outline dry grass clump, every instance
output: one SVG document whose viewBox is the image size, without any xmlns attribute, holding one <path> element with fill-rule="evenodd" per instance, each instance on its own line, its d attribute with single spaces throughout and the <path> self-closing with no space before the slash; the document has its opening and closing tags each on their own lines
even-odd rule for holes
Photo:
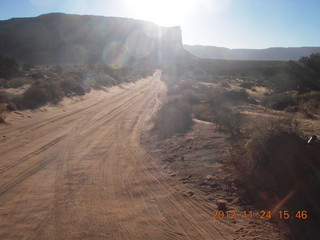
<svg viewBox="0 0 320 240">
<path fill-rule="evenodd" d="M 316 91 L 312 91 L 310 92 L 298 95 L 297 98 L 298 103 L 299 101 L 299 107 L 307 117 L 313 117 L 313 114 L 318 114 L 320 109 L 320 92 Z"/>
</svg>

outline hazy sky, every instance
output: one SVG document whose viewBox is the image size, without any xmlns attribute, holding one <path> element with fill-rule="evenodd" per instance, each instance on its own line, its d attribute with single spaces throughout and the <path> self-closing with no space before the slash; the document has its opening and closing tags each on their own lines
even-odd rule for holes
<svg viewBox="0 0 320 240">
<path fill-rule="evenodd" d="M 0 0 L 0 19 L 4 20 L 14 17 L 29 17 L 51 12 L 59 12 L 94 15 L 126 17 L 151 21 L 163 26 L 181 26 L 184 44 L 198 45 L 207 45 L 232 48 L 257 48 L 282 47 L 320 46 L 320 0 Z"/>
</svg>

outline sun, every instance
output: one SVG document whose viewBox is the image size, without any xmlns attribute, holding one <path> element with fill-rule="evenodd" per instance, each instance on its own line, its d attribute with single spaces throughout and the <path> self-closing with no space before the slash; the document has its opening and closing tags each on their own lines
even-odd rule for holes
<svg viewBox="0 0 320 240">
<path fill-rule="evenodd" d="M 131 1 L 133 0 L 128 0 L 127 3 L 134 16 L 142 20 L 150 21 L 162 26 L 170 26 L 181 25 L 186 18 L 191 14 L 196 4 L 196 0 L 137 0 Z"/>
</svg>

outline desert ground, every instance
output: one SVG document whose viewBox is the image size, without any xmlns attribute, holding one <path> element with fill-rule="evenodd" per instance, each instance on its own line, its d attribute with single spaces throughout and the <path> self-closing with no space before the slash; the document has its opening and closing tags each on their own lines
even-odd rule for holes
<svg viewBox="0 0 320 240">
<path fill-rule="evenodd" d="M 8 124 L 0 126 L 1 139 L 0 144 L 0 239 L 210 239 L 235 239 L 236 234 L 234 225 L 211 219 L 212 204 L 195 200 L 179 191 L 179 185 L 164 172 L 154 159 L 140 147 L 140 136 L 153 114 L 161 103 L 159 99 L 165 91 L 165 84 L 159 80 L 162 73 L 158 71 L 151 77 L 132 83 L 89 94 L 81 99 L 31 112 L 16 112 L 7 117 Z"/>
</svg>

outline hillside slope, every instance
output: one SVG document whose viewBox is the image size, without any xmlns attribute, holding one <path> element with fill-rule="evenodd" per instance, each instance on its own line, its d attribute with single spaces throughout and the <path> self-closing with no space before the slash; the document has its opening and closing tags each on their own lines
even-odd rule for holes
<svg viewBox="0 0 320 240">
<path fill-rule="evenodd" d="M 320 53 L 320 47 L 305 47 L 279 48 L 257 49 L 232 49 L 220 47 L 209 46 L 205 46 L 195 45 L 197 46 L 184 45 L 184 48 L 192 54 L 198 57 L 205 58 L 215 59 L 234 60 L 256 60 L 279 61 L 297 60 L 301 57 L 310 55 L 313 53 Z"/>
</svg>

